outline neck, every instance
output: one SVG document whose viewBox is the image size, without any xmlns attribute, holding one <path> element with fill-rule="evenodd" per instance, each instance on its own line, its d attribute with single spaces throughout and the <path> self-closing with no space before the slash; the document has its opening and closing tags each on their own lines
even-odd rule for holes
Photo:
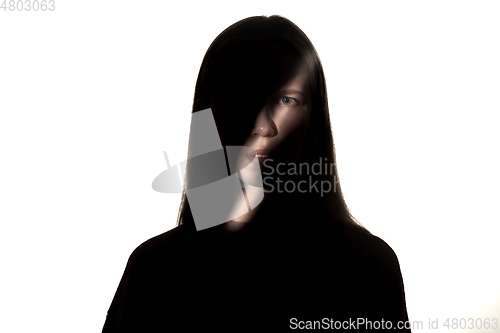
<svg viewBox="0 0 500 333">
<path fill-rule="evenodd" d="M 250 225 L 253 227 L 277 228 L 279 230 L 285 228 L 302 228 L 306 223 L 309 227 L 315 225 L 316 220 L 323 220 L 325 215 L 321 205 L 317 198 L 312 198 L 306 195 L 287 193 L 265 193 L 264 198 L 260 204 L 248 213 L 230 221 L 225 224 L 224 229 L 231 232 L 238 231 L 245 229 Z"/>
</svg>

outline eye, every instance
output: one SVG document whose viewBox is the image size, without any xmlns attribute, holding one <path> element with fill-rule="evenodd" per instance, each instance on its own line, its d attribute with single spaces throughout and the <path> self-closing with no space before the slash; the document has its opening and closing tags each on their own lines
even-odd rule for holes
<svg viewBox="0 0 500 333">
<path fill-rule="evenodd" d="M 284 96 L 280 98 L 278 102 L 279 104 L 284 105 L 286 106 L 291 105 L 295 103 L 299 103 L 298 102 L 296 99 L 286 96 Z"/>
</svg>

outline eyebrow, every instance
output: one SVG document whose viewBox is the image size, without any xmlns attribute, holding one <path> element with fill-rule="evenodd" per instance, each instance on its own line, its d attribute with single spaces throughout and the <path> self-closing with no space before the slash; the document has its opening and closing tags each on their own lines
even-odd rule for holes
<svg viewBox="0 0 500 333">
<path fill-rule="evenodd" d="M 304 93 L 299 90 L 293 89 L 284 89 L 279 91 L 280 94 L 299 94 L 303 96 L 304 96 Z"/>
</svg>

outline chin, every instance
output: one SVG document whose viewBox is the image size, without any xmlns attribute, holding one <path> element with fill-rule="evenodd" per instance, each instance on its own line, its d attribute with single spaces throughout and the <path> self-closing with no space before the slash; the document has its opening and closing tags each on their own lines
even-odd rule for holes
<svg viewBox="0 0 500 333">
<path fill-rule="evenodd" d="M 250 222 L 251 221 L 243 221 L 237 220 L 239 221 L 232 220 L 225 223 L 226 229 L 230 231 L 237 231 L 243 228 L 246 224 Z"/>
</svg>

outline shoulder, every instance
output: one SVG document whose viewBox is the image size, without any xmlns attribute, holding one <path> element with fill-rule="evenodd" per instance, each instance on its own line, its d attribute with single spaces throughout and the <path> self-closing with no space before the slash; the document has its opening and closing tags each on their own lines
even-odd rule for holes
<svg viewBox="0 0 500 333">
<path fill-rule="evenodd" d="M 379 237 L 374 235 L 367 231 L 352 227 L 345 227 L 343 234 L 343 238 L 346 249 L 366 263 L 377 266 L 386 271 L 400 271 L 399 262 L 395 251 L 384 240 Z"/>
<path fill-rule="evenodd" d="M 132 262 L 142 261 L 146 259 L 153 259 L 158 256 L 167 257 L 175 257 L 176 253 L 182 252 L 183 248 L 188 246 L 189 241 L 194 237 L 194 232 L 182 225 L 175 227 L 172 229 L 151 238 L 145 241 L 135 248 L 135 249 L 130 256 L 129 263 Z"/>
</svg>

